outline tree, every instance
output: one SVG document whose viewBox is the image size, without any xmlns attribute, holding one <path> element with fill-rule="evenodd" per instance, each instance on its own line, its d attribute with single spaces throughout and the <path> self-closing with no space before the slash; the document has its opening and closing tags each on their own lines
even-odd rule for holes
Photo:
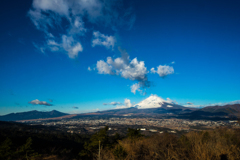
<svg viewBox="0 0 240 160">
<path fill-rule="evenodd" d="M 126 158 L 127 157 L 127 153 L 124 148 L 120 145 L 117 145 L 113 151 L 113 155 L 114 155 L 116 159 L 122 160 Z"/>
<path fill-rule="evenodd" d="M 11 149 L 12 142 L 11 139 L 8 138 L 1 144 L 0 149 L 0 159 L 9 159 L 10 157 L 13 153 Z"/>
<path fill-rule="evenodd" d="M 80 156 L 85 157 L 90 157 L 99 150 L 99 140 L 101 143 L 101 148 L 105 147 L 109 145 L 109 138 L 107 134 L 108 128 L 108 126 L 104 126 L 106 127 L 100 130 L 93 135 L 91 136 L 90 141 L 88 144 L 87 141 L 84 145 L 84 150 L 79 153 Z"/>
<path fill-rule="evenodd" d="M 32 159 L 32 158 L 40 156 L 37 152 L 33 152 L 35 151 L 31 148 L 32 143 L 32 139 L 30 136 L 26 141 L 26 143 L 19 147 L 19 149 L 15 152 L 17 153 L 15 153 L 17 157 L 22 157 L 27 159 L 28 160 L 29 158 Z"/>
<path fill-rule="evenodd" d="M 139 129 L 136 129 L 128 128 L 128 131 L 127 136 L 131 139 L 133 139 L 138 138 L 142 136 Z"/>
</svg>

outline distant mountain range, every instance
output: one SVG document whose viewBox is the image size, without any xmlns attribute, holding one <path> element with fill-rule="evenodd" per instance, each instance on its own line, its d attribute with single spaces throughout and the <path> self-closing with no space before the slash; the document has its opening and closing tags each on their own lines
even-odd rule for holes
<svg viewBox="0 0 240 160">
<path fill-rule="evenodd" d="M 217 113 L 221 112 L 229 114 L 234 114 L 232 115 L 239 114 L 240 112 L 240 104 L 231 104 L 233 105 L 218 106 L 210 106 L 202 108 L 201 111 L 213 113 Z"/>
<path fill-rule="evenodd" d="M 233 105 L 217 106 L 208 106 L 198 110 L 188 113 L 185 114 L 185 116 L 189 116 L 197 118 L 201 117 L 218 116 L 224 116 L 239 117 L 240 115 L 240 104 L 231 104 Z"/>
<path fill-rule="evenodd" d="M 33 111 L 17 113 L 13 113 L 6 115 L 0 117 L 0 121 L 10 121 L 33 120 L 39 120 L 37 119 L 46 120 L 56 120 L 68 118 L 76 118 L 86 116 L 144 116 L 149 116 L 147 117 L 156 116 L 173 117 L 177 118 L 196 119 L 216 119 L 214 120 L 226 119 L 230 116 L 231 118 L 239 116 L 240 112 L 240 104 L 227 105 L 223 106 L 209 106 L 201 109 L 195 108 L 186 107 L 176 104 L 169 99 L 165 100 L 161 98 L 156 95 L 152 95 L 147 98 L 134 106 L 129 108 L 115 109 L 110 110 L 79 114 L 68 114 L 60 112 L 55 110 L 48 112 L 40 112 L 35 110 Z"/>
<path fill-rule="evenodd" d="M 194 108 L 189 108 L 174 104 L 171 104 L 169 103 L 164 102 L 158 105 L 161 107 L 149 108 L 140 109 L 136 107 L 135 107 L 120 109 L 116 109 L 104 111 L 100 111 L 93 113 L 86 113 L 85 115 L 107 115 L 124 116 L 130 116 L 136 115 L 134 116 L 141 115 L 149 115 L 166 114 L 172 113 L 175 114 L 180 114 L 187 113 L 197 110 Z M 171 107 L 168 106 L 172 105 L 171 106 Z"/>
<path fill-rule="evenodd" d="M 150 116 L 162 114 L 182 114 L 191 112 L 197 110 L 196 108 L 185 107 L 174 103 L 170 100 L 165 100 L 161 98 L 156 95 L 152 95 L 150 96 L 134 106 L 134 107 L 118 109 L 107 110 L 105 111 L 100 111 L 93 113 L 86 113 L 81 115 L 104 115 L 125 116 Z"/>
<path fill-rule="evenodd" d="M 0 116 L 0 121 L 17 121 L 22 120 L 37 119 L 41 118 L 41 119 L 45 118 L 43 119 L 50 118 L 59 117 L 63 116 L 68 115 L 68 114 L 60 112 L 55 110 L 47 112 L 43 112 L 35 110 L 31 111 L 25 112 L 14 113 L 12 113 L 2 116 Z"/>
</svg>

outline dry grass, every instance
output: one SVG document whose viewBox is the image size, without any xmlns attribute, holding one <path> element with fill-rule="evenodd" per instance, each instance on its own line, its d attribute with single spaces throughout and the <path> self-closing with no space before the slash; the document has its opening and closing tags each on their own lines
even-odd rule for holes
<svg viewBox="0 0 240 160">
<path fill-rule="evenodd" d="M 205 131 L 200 133 L 192 132 L 186 135 L 187 138 L 191 145 L 192 150 L 191 150 L 190 154 L 190 158 L 192 159 L 199 160 L 218 160 L 222 159 L 235 160 L 240 159 L 240 154 L 239 146 L 236 145 L 234 141 L 235 140 L 235 133 L 234 131 L 229 129 L 224 129 L 226 130 L 220 129 L 222 130 L 212 131 Z"/>
<path fill-rule="evenodd" d="M 133 140 L 128 138 L 121 141 L 112 149 L 106 149 L 102 151 L 102 160 L 116 160 L 120 159 L 131 160 L 240 160 L 240 133 L 237 131 L 229 129 L 219 129 L 214 131 L 192 132 L 182 136 L 179 138 L 173 135 L 168 134 L 156 135 L 152 137 L 148 138 L 141 138 Z M 125 157 L 117 156 L 115 151 L 117 147 L 121 146 L 126 153 Z"/>
</svg>

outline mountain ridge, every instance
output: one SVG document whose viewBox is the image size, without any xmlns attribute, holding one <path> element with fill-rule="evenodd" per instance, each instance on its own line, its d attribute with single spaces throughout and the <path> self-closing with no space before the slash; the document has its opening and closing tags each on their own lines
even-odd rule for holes
<svg viewBox="0 0 240 160">
<path fill-rule="evenodd" d="M 132 107 L 124 108 L 113 109 L 101 111 L 87 113 L 75 114 L 69 114 L 60 112 L 56 110 L 49 111 L 43 112 L 35 110 L 30 111 L 26 112 L 12 113 L 6 115 L 0 116 L 0 121 L 21 121 L 28 120 L 26 121 L 33 120 L 56 120 L 68 118 L 74 118 L 88 116 L 150 116 L 148 117 L 155 116 L 160 116 L 164 115 L 165 117 L 170 115 L 176 118 L 195 119 L 201 119 L 215 117 L 220 117 L 225 118 L 223 117 L 229 116 L 240 117 L 240 104 L 235 104 L 220 106 L 207 106 L 201 109 L 197 108 L 184 107 L 175 103 L 169 99 L 165 100 L 161 98 L 156 95 L 152 95 Z"/>
<path fill-rule="evenodd" d="M 43 111 L 45 112 L 41 111 L 34 110 L 30 111 L 24 112 L 11 113 L 6 115 L 0 116 L 0 121 L 12 121 L 27 120 L 31 119 L 48 118 L 60 117 L 63 116 L 68 115 L 67 113 L 63 113 L 56 110 L 48 111 Z"/>
</svg>

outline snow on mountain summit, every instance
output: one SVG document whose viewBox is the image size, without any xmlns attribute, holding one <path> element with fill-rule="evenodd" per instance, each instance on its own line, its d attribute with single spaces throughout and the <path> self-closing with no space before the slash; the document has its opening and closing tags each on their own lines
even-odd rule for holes
<svg viewBox="0 0 240 160">
<path fill-rule="evenodd" d="M 139 109 L 152 108 L 156 108 L 163 107 L 161 106 L 165 103 L 170 103 L 170 104 L 172 103 L 168 100 L 171 100 L 168 98 L 167 100 L 161 99 L 163 98 L 156 96 L 158 95 L 152 95 L 150 96 L 144 100 L 137 104 L 136 103 L 136 107 Z M 167 107 L 172 107 L 171 105 L 167 105 Z"/>
</svg>

